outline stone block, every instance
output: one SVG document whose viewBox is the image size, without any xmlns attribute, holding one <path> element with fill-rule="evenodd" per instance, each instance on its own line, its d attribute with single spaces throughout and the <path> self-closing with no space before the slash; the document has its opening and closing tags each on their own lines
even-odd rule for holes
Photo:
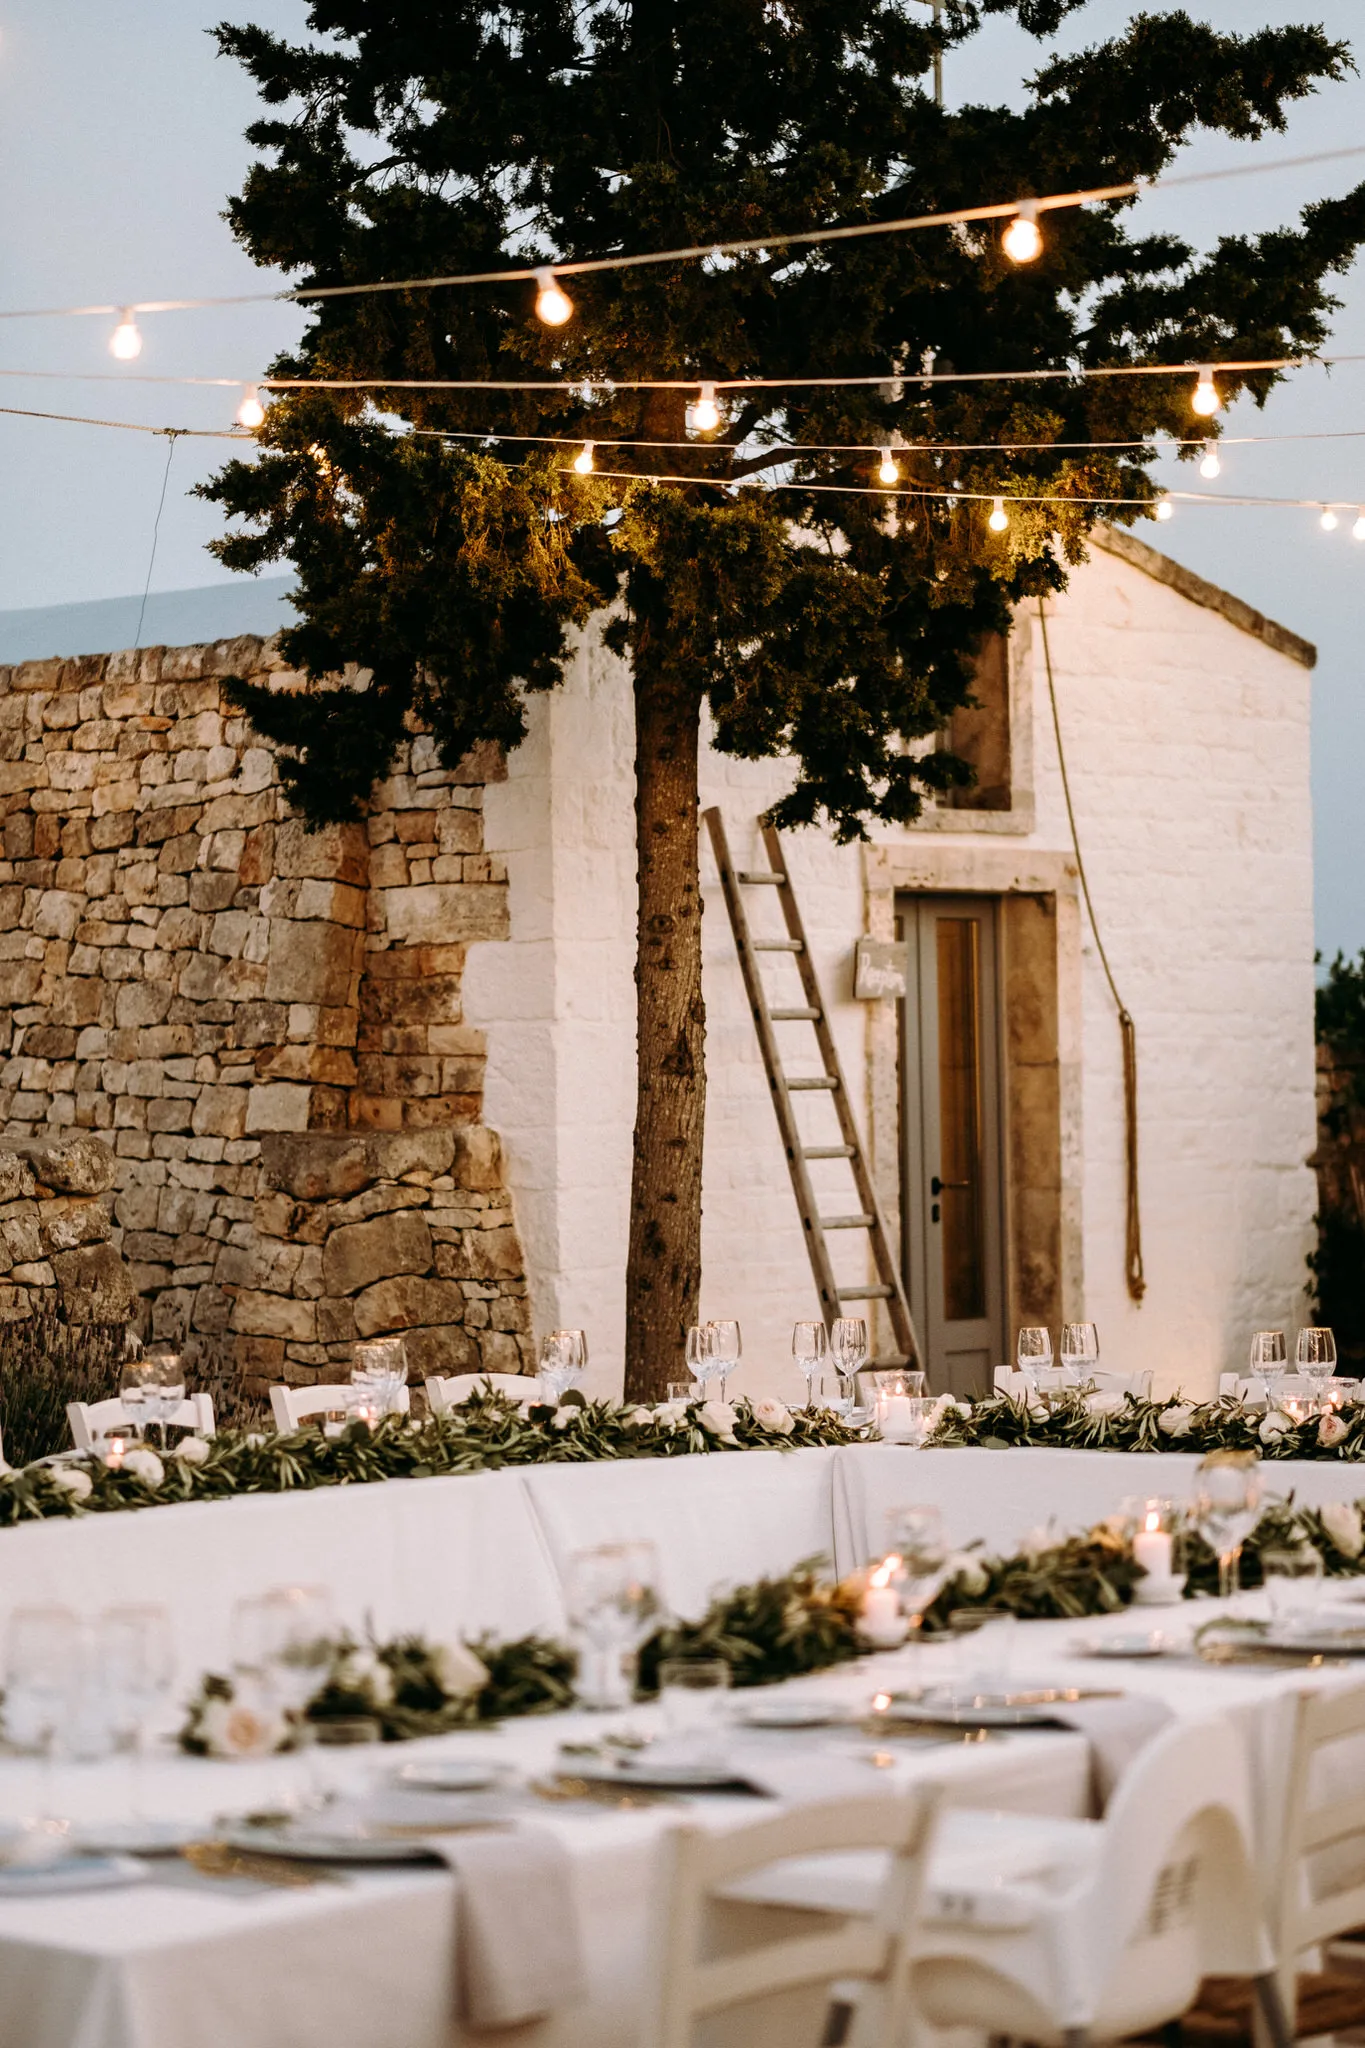
<svg viewBox="0 0 1365 2048">
<path fill-rule="evenodd" d="M 48 1011 L 54 1025 L 78 1028 L 97 1023 L 101 1017 L 103 994 L 101 983 L 92 977 L 74 976 L 59 980 Z M 141 988 L 147 984 L 133 984 Z"/>
<path fill-rule="evenodd" d="M 369 848 L 363 824 L 332 824 L 310 831 L 301 820 L 290 818 L 276 827 L 275 872 L 283 878 L 334 880 L 362 889 L 367 886 Z"/>
<path fill-rule="evenodd" d="M 0 1243 L 3 1243 L 7 1266 L 42 1259 L 46 1249 L 42 1242 L 38 1214 L 16 1214 L 0 1223 Z"/>
<path fill-rule="evenodd" d="M 122 1322 L 129 1315 L 134 1301 L 131 1278 L 120 1255 L 109 1242 L 85 1245 L 53 1254 L 51 1261 L 57 1284 L 65 1296 L 64 1307 L 68 1320 L 78 1322 Z"/>
<path fill-rule="evenodd" d="M 302 1132 L 308 1128 L 311 1089 L 306 1085 L 283 1082 L 276 1082 L 251 1087 L 248 1092 L 245 1126 L 245 1133 Z"/>
<path fill-rule="evenodd" d="M 312 1003 L 336 1007 L 350 1004 L 358 965 L 358 935 L 348 929 L 322 923 L 281 920 L 272 922 L 264 994 L 267 1000 L 288 1003 Z"/>
<path fill-rule="evenodd" d="M 471 940 L 500 940 L 509 936 L 506 890 L 495 886 L 430 883 L 383 891 L 380 895 L 389 936 L 404 945 L 438 945 Z"/>
<path fill-rule="evenodd" d="M 0 961 L 0 1008 L 25 1005 L 34 1002 L 42 983 L 43 973 L 42 961 L 23 960 Z"/>
<path fill-rule="evenodd" d="M 11 1151 L 0 1151 L 0 1204 L 31 1197 L 35 1186 L 33 1174 L 26 1161 Z"/>
<path fill-rule="evenodd" d="M 41 1203 L 38 1218 L 39 1234 L 44 1252 L 50 1255 L 71 1250 L 83 1245 L 102 1243 L 110 1237 L 112 1226 L 109 1210 L 104 1201 L 94 1197 L 72 1198 Z"/>
<path fill-rule="evenodd" d="M 334 1135 L 327 1133 L 294 1138 L 281 1135 L 265 1136 L 261 1145 L 261 1162 L 266 1184 L 304 1202 L 343 1199 L 372 1184 L 378 1176 L 366 1139 L 357 1135 Z"/>
<path fill-rule="evenodd" d="M 115 1153 L 97 1139 L 84 1134 L 58 1136 L 50 1142 L 27 1145 L 17 1148 L 28 1161 L 38 1182 L 62 1193 L 81 1194 L 101 1194 L 113 1187 L 117 1174 Z"/>
<path fill-rule="evenodd" d="M 287 1296 L 241 1289 L 237 1294 L 231 1314 L 231 1329 L 248 1336 L 269 1337 L 298 1342 L 316 1341 L 317 1320 L 315 1303 L 294 1300 Z"/>
<path fill-rule="evenodd" d="M 322 1256 L 323 1285 L 329 1296 L 351 1296 L 378 1281 L 397 1276 L 429 1272 L 435 1253 L 426 1220 L 414 1211 L 398 1211 L 334 1229 L 326 1240 Z"/>
<path fill-rule="evenodd" d="M 428 1376 L 451 1376 L 481 1369 L 481 1360 L 477 1341 L 460 1326 L 410 1329 L 404 1337 L 410 1380 L 416 1382 Z"/>
<path fill-rule="evenodd" d="M 163 982 L 139 981 L 120 986 L 115 997 L 114 1013 L 116 1026 L 126 1030 L 162 1025 L 168 1015 L 173 993 L 170 986 Z"/>
<path fill-rule="evenodd" d="M 73 891 L 54 889 L 45 892 L 40 896 L 34 918 L 33 928 L 40 936 L 68 940 L 72 938 L 81 919 L 84 898 Z"/>
<path fill-rule="evenodd" d="M 456 1135 L 447 1129 L 410 1131 L 376 1132 L 369 1140 L 369 1154 L 375 1179 L 399 1180 L 411 1174 L 428 1181 L 449 1172 L 455 1153 Z"/>
<path fill-rule="evenodd" d="M 464 1293 L 457 1282 L 412 1276 L 402 1276 L 380 1281 L 354 1298 L 354 1309 L 357 1329 L 362 1337 L 426 1326 L 457 1324 L 463 1319 Z"/>
<path fill-rule="evenodd" d="M 247 1119 L 247 1091 L 237 1086 L 208 1085 L 201 1089 L 193 1110 L 191 1127 L 197 1135 L 209 1135 L 232 1139 L 245 1135 Z"/>
</svg>

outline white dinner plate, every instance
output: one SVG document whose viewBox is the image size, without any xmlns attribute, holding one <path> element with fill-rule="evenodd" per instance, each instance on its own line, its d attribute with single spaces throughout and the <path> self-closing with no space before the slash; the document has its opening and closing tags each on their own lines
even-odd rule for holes
<svg viewBox="0 0 1365 2048">
<path fill-rule="evenodd" d="M 1074 1638 L 1068 1647 L 1075 1653 L 1089 1657 L 1123 1659 L 1158 1657 L 1172 1653 L 1181 1647 L 1177 1639 L 1159 1630 Z"/>
<path fill-rule="evenodd" d="M 907 1695 L 893 1695 L 887 1717 L 889 1721 L 916 1722 L 925 1725 L 1010 1729 L 1055 1725 L 1057 1714 L 1076 1699 L 1094 1695 L 1084 1688 L 1021 1686 L 1006 1693 L 956 1692 L 947 1688 L 933 1689 L 918 1699 Z"/>
<path fill-rule="evenodd" d="M 584 1757 L 576 1754 L 562 1758 L 561 1768 L 564 1774 L 595 1782 L 633 1785 L 658 1789 L 691 1790 L 711 1789 L 734 1785 L 740 1775 L 732 1766 L 722 1762 L 699 1763 L 653 1757 L 646 1753 L 609 1757 Z"/>
<path fill-rule="evenodd" d="M 406 1763 L 394 1773 L 393 1782 L 405 1788 L 442 1792 L 475 1792 L 505 1785 L 516 1772 L 507 1761 L 472 1757 L 436 1757 Z"/>
<path fill-rule="evenodd" d="M 144 1882 L 150 1875 L 145 1865 L 128 1856 L 98 1856 L 75 1854 L 44 1866 L 0 1868 L 0 1898 L 21 1898 L 108 1888 Z"/>
<path fill-rule="evenodd" d="M 310 1861 L 367 1864 L 383 1864 L 431 1861 L 433 1854 L 426 1841 L 384 1826 L 359 1822 L 349 1826 L 331 1828 L 291 1824 L 278 1827 L 228 1827 L 215 1836 L 227 1846 L 249 1854 L 274 1855 Z"/>
<path fill-rule="evenodd" d="M 812 1695 L 802 1697 L 776 1698 L 745 1703 L 737 1711 L 736 1720 L 739 1725 L 765 1729 L 802 1729 L 843 1724 L 850 1719 L 848 1709 L 840 1702 Z"/>
<path fill-rule="evenodd" d="M 1365 1656 L 1365 1623 L 1353 1620 L 1338 1626 L 1323 1620 L 1297 1628 L 1272 1625 L 1259 1639 L 1250 1645 L 1280 1652 L 1291 1651 L 1310 1655 Z"/>
<path fill-rule="evenodd" d="M 147 1856 L 173 1855 L 193 1842 L 203 1840 L 213 1830 L 205 1824 L 186 1821 L 149 1819 L 94 1823 L 76 1828 L 75 1845 L 80 1852 L 102 1856 L 134 1855 Z"/>
</svg>

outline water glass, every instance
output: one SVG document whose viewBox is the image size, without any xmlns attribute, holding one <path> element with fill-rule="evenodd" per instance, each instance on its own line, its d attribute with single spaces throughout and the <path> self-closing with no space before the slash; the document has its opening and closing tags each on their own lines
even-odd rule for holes
<svg viewBox="0 0 1365 2048">
<path fill-rule="evenodd" d="M 142 1355 L 125 1358 L 120 1374 L 120 1394 L 125 1416 L 124 1429 L 135 1436 L 142 1437 L 149 1421 L 153 1419 L 156 1407 L 156 1385 L 157 1369 L 154 1362 Z"/>
<path fill-rule="evenodd" d="M 1030 1387 L 1036 1390 L 1040 1371 L 1048 1371 L 1052 1368 L 1053 1350 L 1049 1329 L 1039 1326 L 1022 1326 L 1018 1331 L 1016 1358 L 1017 1369 L 1023 1375 Z"/>
<path fill-rule="evenodd" d="M 679 1761 L 699 1765 L 717 1765 L 722 1763 L 731 1667 L 720 1658 L 681 1658 L 663 1660 L 659 1667 L 659 1696 L 669 1753 Z"/>
<path fill-rule="evenodd" d="M 679 1405 L 691 1404 L 703 1395 L 705 1389 L 695 1381 L 673 1382 L 667 1384 L 667 1399 L 670 1404 Z"/>
<path fill-rule="evenodd" d="M 950 1553 L 940 1509 L 932 1505 L 914 1505 L 890 1510 L 887 1519 L 888 1548 L 893 1560 L 891 1582 L 895 1589 L 913 1635 L 922 1627 L 923 1616 L 942 1586 Z"/>
<path fill-rule="evenodd" d="M 846 1387 L 846 1415 L 853 1416 L 856 1397 L 856 1376 L 865 1363 L 868 1352 L 868 1334 L 866 1321 L 860 1317 L 842 1317 L 834 1320 L 830 1331 L 829 1346 L 831 1359 Z"/>
<path fill-rule="evenodd" d="M 716 1367 L 711 1355 L 710 1342 L 710 1325 L 695 1325 L 687 1330 L 685 1342 L 685 1361 L 694 1381 L 704 1392 L 708 1382 L 716 1373 Z"/>
<path fill-rule="evenodd" d="M 83 1649 L 81 1625 L 73 1611 L 57 1606 L 18 1608 L 10 1617 L 5 1646 L 4 1720 L 6 1737 L 15 1746 L 38 1754 L 42 1760 L 41 1819 L 53 1819 L 53 1761 L 58 1746 L 63 1743 L 77 1707 L 83 1676 Z"/>
<path fill-rule="evenodd" d="M 1259 1520 L 1263 1489 L 1254 1453 L 1213 1452 L 1203 1460 L 1196 1474 L 1196 1487 L 1191 1503 L 1191 1517 L 1219 1558 L 1220 1598 L 1234 1599 L 1239 1591 L 1240 1548 Z"/>
<path fill-rule="evenodd" d="M 354 1347 L 351 1382 L 366 1405 L 372 1406 L 379 1417 L 399 1411 L 400 1388 L 407 1384 L 408 1365 L 404 1340 L 397 1336 L 386 1336 L 357 1343 Z"/>
<path fill-rule="evenodd" d="M 158 1422 L 161 1445 L 165 1450 L 167 1425 L 173 1423 L 185 1398 L 186 1378 L 182 1354 L 175 1350 L 148 1353 L 145 1361 L 152 1366 L 153 1376 L 148 1392 L 155 1407 L 155 1418 Z"/>
<path fill-rule="evenodd" d="M 1291 1629 L 1310 1623 L 1317 1612 L 1321 1597 L 1323 1580 L 1323 1561 L 1320 1553 L 1308 1544 L 1293 1548 L 1263 1551 L 1260 1558 L 1272 1619 L 1281 1626 Z"/>
<path fill-rule="evenodd" d="M 719 1319 L 707 1323 L 709 1357 L 712 1362 L 714 1374 L 721 1381 L 721 1400 L 725 1399 L 729 1376 L 739 1362 L 742 1349 L 739 1321 L 732 1319 Z"/>
<path fill-rule="evenodd" d="M 566 1592 L 569 1623 L 578 1659 L 576 1693 L 578 1704 L 591 1710 L 617 1710 L 628 1706 L 633 1696 L 639 1647 L 661 1621 L 663 1610 L 659 1589 L 659 1565 L 656 1547 L 650 1542 L 620 1542 L 578 1551 L 570 1558 Z"/>
<path fill-rule="evenodd" d="M 823 1321 L 797 1321 L 793 1327 L 792 1352 L 794 1362 L 805 1377 L 807 1389 L 807 1409 L 813 1408 L 815 1401 L 815 1387 L 828 1356 L 828 1339 Z"/>
<path fill-rule="evenodd" d="M 814 1384 L 814 1398 L 817 1407 L 833 1414 L 841 1420 L 848 1422 L 853 1414 L 855 1390 L 853 1382 L 846 1382 L 837 1372 L 827 1371 L 818 1376 Z"/>
<path fill-rule="evenodd" d="M 1296 1361 L 1298 1373 L 1312 1381 L 1316 1391 L 1321 1391 L 1322 1383 L 1334 1375 L 1337 1358 L 1337 1352 L 1334 1335 L 1330 1328 L 1310 1327 L 1299 1331 L 1296 1346 Z"/>
<path fill-rule="evenodd" d="M 586 1369 L 588 1349 L 585 1332 L 579 1329 L 558 1329 L 548 1333 L 541 1343 L 539 1358 L 539 1375 L 547 1394 L 557 1403 L 568 1390 L 577 1385 Z"/>
<path fill-rule="evenodd" d="M 1071 1323 L 1064 1326 L 1061 1343 L 1061 1358 L 1063 1367 L 1073 1385 L 1083 1384 L 1089 1377 L 1099 1357 L 1099 1345 L 1096 1327 L 1093 1323 Z"/>
</svg>

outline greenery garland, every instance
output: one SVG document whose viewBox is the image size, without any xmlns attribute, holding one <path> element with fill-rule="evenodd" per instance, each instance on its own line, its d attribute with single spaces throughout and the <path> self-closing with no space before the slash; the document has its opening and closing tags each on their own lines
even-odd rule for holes
<svg viewBox="0 0 1365 2048">
<path fill-rule="evenodd" d="M 584 1401 L 572 1395 L 557 1407 L 522 1408 L 495 1393 L 477 1393 L 438 1419 L 384 1418 L 373 1426 L 356 1420 L 334 1439 L 307 1425 L 287 1434 L 227 1430 L 212 1438 L 184 1437 L 162 1455 L 146 1443 L 129 1446 L 114 1466 L 100 1454 L 80 1454 L 0 1472 L 0 1527 L 53 1516 L 147 1508 L 156 1505 L 482 1471 L 548 1463 L 571 1463 L 846 1445 L 861 1437 L 828 1410 L 789 1409 L 781 1401 L 666 1403 L 651 1407 Z"/>
<path fill-rule="evenodd" d="M 999 1394 L 976 1402 L 944 1404 L 931 1440 L 934 1447 L 1038 1447 L 1137 1452 L 1175 1449 L 1203 1453 L 1218 1449 L 1255 1451 L 1265 1459 L 1365 1461 L 1365 1404 L 1299 1420 L 1281 1409 L 1249 1410 L 1232 1396 L 1195 1404 L 1173 1395 L 1156 1401 L 1108 1391 L 1065 1390 L 1042 1400 Z"/>
</svg>

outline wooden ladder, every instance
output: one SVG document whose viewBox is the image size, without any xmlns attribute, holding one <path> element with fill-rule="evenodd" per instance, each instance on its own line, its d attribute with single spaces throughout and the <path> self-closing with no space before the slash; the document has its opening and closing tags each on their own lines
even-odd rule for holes
<svg viewBox="0 0 1365 2048">
<path fill-rule="evenodd" d="M 769 865 L 765 872 L 739 871 L 732 864 L 721 811 L 713 806 L 704 813 L 714 853 L 809 1254 L 823 1319 L 828 1328 L 850 1302 L 885 1301 L 896 1344 L 896 1355 L 869 1360 L 869 1365 L 922 1367 L 922 1358 L 899 1270 L 892 1251 L 850 1101 L 777 829 L 761 828 Z M 821 1216 L 808 1169 L 809 1162 L 835 1159 L 849 1162 L 859 1207 L 854 1213 Z M 878 1280 L 842 1284 L 835 1276 L 826 1234 L 833 1230 L 866 1232 Z M 810 1023 L 814 1031 L 823 1071 L 809 1079 L 785 1074 L 774 1025 L 786 1022 Z M 827 1093 L 836 1111 L 842 1142 L 837 1145 L 807 1145 L 798 1124 L 793 1096 L 808 1093 Z M 790 955 L 797 967 L 805 1001 L 800 1007 L 770 1008 L 757 957 L 764 952 Z M 753 938 L 741 891 L 760 885 L 777 889 L 787 936 L 781 939 Z"/>
</svg>

